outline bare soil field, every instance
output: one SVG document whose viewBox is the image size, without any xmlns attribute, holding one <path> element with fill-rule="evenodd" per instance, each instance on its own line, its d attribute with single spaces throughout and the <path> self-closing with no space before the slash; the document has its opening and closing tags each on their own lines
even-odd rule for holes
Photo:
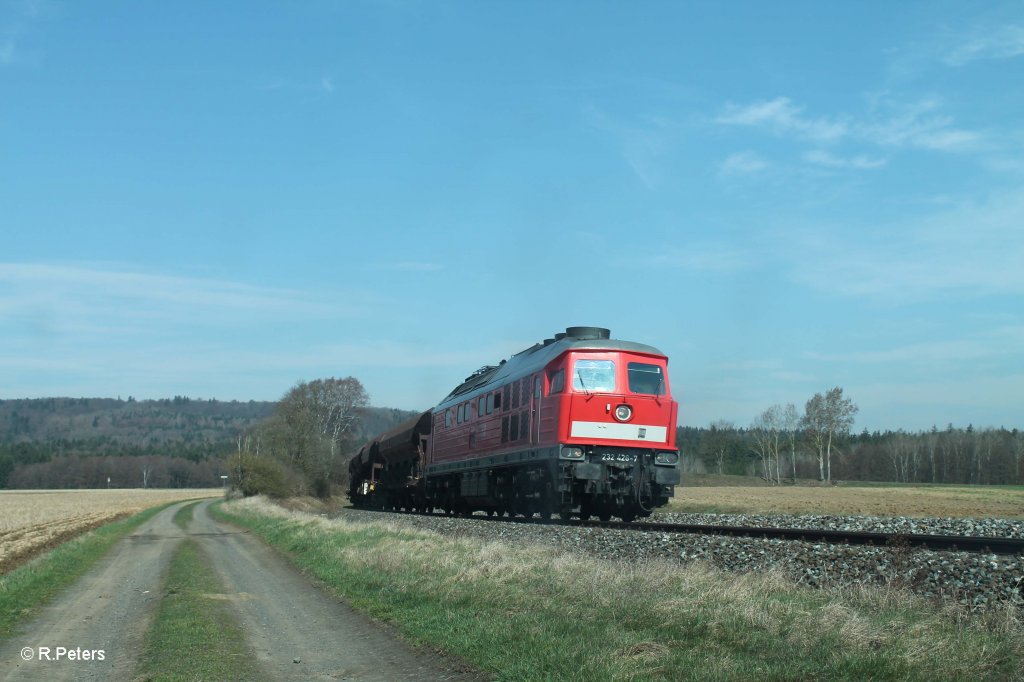
<svg viewBox="0 0 1024 682">
<path fill-rule="evenodd" d="M 108 490 L 57 490 L 49 491 L 25 490 L 0 492 L 0 573 L 6 572 L 41 552 L 62 542 L 101 525 L 157 505 L 179 500 L 218 496 L 224 491 L 217 489 L 130 489 Z"/>
<path fill-rule="evenodd" d="M 1024 519 L 1024 487 L 946 486 L 895 486 L 891 487 L 817 486 L 784 486 L 778 487 L 729 485 L 720 487 L 677 487 L 674 498 L 664 512 L 719 512 L 935 517 L 962 517 Z"/>
</svg>

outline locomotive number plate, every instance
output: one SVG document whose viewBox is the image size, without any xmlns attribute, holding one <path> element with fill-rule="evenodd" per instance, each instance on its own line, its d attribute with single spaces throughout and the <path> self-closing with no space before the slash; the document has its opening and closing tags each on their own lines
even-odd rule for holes
<svg viewBox="0 0 1024 682">
<path fill-rule="evenodd" d="M 634 453 L 619 453 L 615 454 L 611 453 L 606 453 L 601 455 L 601 461 L 604 462 L 629 463 L 635 463 L 637 460 L 637 455 Z"/>
</svg>

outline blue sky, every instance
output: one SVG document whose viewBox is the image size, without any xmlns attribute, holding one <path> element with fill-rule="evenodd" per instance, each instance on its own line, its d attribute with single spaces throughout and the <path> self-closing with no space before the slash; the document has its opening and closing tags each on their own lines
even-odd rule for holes
<svg viewBox="0 0 1024 682">
<path fill-rule="evenodd" d="M 623 2 L 57 2 L 0 0 L 0 398 L 54 396 L 277 398 L 298 380 L 353 375 L 363 382 L 376 405 L 413 409 L 430 407 L 466 375 L 571 325 L 609 326 L 616 338 L 650 343 L 666 352 L 683 423 L 702 425 L 723 418 L 744 426 L 772 403 L 797 403 L 838 384 L 861 408 L 854 429 L 1024 425 L 1024 6 L 1019 3 Z"/>
</svg>

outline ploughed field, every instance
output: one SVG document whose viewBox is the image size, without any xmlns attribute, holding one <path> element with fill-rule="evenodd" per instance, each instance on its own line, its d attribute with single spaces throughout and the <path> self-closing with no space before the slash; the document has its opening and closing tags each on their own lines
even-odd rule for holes
<svg viewBox="0 0 1024 682">
<path fill-rule="evenodd" d="M 0 573 L 5 572 L 41 552 L 67 540 L 111 521 L 134 514 L 148 508 L 179 500 L 218 496 L 224 491 L 217 489 L 129 489 L 107 490 L 25 490 L 0 492 Z"/>
<path fill-rule="evenodd" d="M 1024 519 L 1024 486 L 970 486 L 936 485 L 909 486 L 841 484 L 836 486 L 804 485 L 765 486 L 732 484 L 715 486 L 680 486 L 676 488 L 675 497 L 662 512 L 709 512 L 850 515 L 884 516 Z M 740 477 L 718 477 L 744 482 L 751 479 Z"/>
</svg>

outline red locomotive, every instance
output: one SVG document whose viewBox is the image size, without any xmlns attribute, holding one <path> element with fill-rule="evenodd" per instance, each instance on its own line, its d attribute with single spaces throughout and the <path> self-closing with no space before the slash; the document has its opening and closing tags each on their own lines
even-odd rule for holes
<svg viewBox="0 0 1024 682">
<path fill-rule="evenodd" d="M 368 442 L 351 460 L 349 498 L 355 506 L 416 510 L 442 509 L 450 513 L 514 514 L 609 519 L 615 515 L 628 522 L 666 504 L 680 478 L 676 442 L 677 403 L 671 398 L 666 356 L 651 346 L 612 339 L 607 328 L 572 327 L 493 366 L 482 367 L 458 386 L 438 405 Z"/>
</svg>

